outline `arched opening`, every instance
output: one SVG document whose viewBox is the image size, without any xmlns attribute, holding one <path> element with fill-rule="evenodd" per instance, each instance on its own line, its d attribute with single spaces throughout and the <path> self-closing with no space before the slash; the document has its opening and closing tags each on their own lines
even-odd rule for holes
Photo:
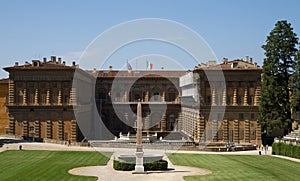
<svg viewBox="0 0 300 181">
<path fill-rule="evenodd" d="M 151 90 L 151 94 L 150 101 L 153 102 L 161 102 L 161 90 L 157 87 L 156 87 Z"/>
</svg>

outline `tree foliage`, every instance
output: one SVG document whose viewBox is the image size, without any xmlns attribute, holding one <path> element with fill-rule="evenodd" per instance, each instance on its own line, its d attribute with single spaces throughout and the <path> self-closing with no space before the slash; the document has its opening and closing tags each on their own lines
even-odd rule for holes
<svg viewBox="0 0 300 181">
<path fill-rule="evenodd" d="M 260 114 L 259 121 L 262 127 L 262 130 L 266 130 L 268 134 L 273 134 L 275 130 L 284 130 L 284 133 L 276 136 L 281 136 L 291 130 L 292 119 L 292 115 L 291 108 L 292 108 L 291 99 L 292 91 L 291 86 L 291 82 L 295 68 L 297 68 L 295 57 L 297 50 L 298 39 L 296 34 L 294 33 L 290 23 L 285 20 L 277 21 L 274 28 L 267 37 L 266 44 L 262 46 L 265 52 L 266 59 L 265 57 L 263 64 L 262 85 L 261 100 L 259 110 L 260 108 Z"/>
</svg>

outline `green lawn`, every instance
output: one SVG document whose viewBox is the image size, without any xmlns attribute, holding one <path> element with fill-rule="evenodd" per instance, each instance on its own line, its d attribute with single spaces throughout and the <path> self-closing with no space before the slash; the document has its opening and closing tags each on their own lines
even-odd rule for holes
<svg viewBox="0 0 300 181">
<path fill-rule="evenodd" d="M 286 181 L 299 180 L 300 176 L 300 163 L 294 162 L 287 160 L 270 156 L 261 156 L 257 155 L 253 156 L 241 155 L 211 155 L 207 154 L 203 155 L 199 154 L 174 154 L 168 157 L 174 164 L 179 165 L 196 167 L 203 168 L 207 169 L 212 171 L 212 174 L 208 175 L 200 176 L 190 176 L 183 178 L 187 181 L 214 180 L 229 180 L 231 181 L 236 180 L 240 181 L 241 180 L 271 180 Z"/>
<path fill-rule="evenodd" d="M 87 166 L 102 165 L 106 165 L 108 161 L 111 154 L 109 153 L 103 153 L 107 155 L 105 156 L 97 152 L 88 152 L 66 151 L 19 151 L 7 151 L 0 153 L 0 180 L 10 180 L 14 181 L 19 180 L 25 181 L 26 180 L 30 181 L 37 180 L 69 180 L 96 180 L 96 177 L 90 177 L 76 176 L 68 174 L 68 170 L 78 167 Z"/>
</svg>

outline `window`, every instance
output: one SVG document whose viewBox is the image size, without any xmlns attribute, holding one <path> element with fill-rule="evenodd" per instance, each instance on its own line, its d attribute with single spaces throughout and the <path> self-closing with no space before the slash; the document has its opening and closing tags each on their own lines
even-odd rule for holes
<svg viewBox="0 0 300 181">
<path fill-rule="evenodd" d="M 207 96 L 206 99 L 206 104 L 209 105 L 211 104 L 211 96 Z"/>
<path fill-rule="evenodd" d="M 239 95 L 238 98 L 238 105 L 242 105 L 243 104 L 243 100 L 245 100 L 242 98 L 244 97 Z"/>
<path fill-rule="evenodd" d="M 240 120 L 244 119 L 244 114 L 242 113 L 239 114 L 239 118 Z"/>
<path fill-rule="evenodd" d="M 140 95 L 139 94 L 135 94 L 134 97 L 135 97 L 135 101 L 139 101 L 140 97 Z"/>
<path fill-rule="evenodd" d="M 234 68 L 237 68 L 238 66 L 238 62 L 237 64 L 236 62 L 232 64 L 233 69 Z"/>
<path fill-rule="evenodd" d="M 227 96 L 227 105 L 232 105 L 232 96 Z"/>
<path fill-rule="evenodd" d="M 22 88 L 23 87 L 23 83 L 21 82 L 17 82 L 16 84 L 16 88 Z"/>
<path fill-rule="evenodd" d="M 53 88 L 57 88 L 58 86 L 57 87 L 57 82 L 53 82 L 52 85 Z"/>
<path fill-rule="evenodd" d="M 254 103 L 254 97 L 255 96 L 251 95 L 249 96 L 248 97 L 248 105 L 253 105 Z"/>
<path fill-rule="evenodd" d="M 68 82 L 64 82 L 63 84 L 64 88 L 69 88 L 70 87 L 70 83 Z"/>
<path fill-rule="evenodd" d="M 254 120 L 254 113 L 251 113 L 251 119 Z"/>
<path fill-rule="evenodd" d="M 65 94 L 63 97 L 63 103 L 68 103 L 69 101 L 69 95 Z"/>
<path fill-rule="evenodd" d="M 243 82 L 239 81 L 238 83 L 239 87 L 243 87 Z"/>
<path fill-rule="evenodd" d="M 33 132 L 34 131 L 34 127 L 32 126 L 30 126 L 29 129 L 30 132 Z"/>
<path fill-rule="evenodd" d="M 249 87 L 253 88 L 254 86 L 254 82 L 252 81 L 250 82 L 249 83 Z"/>
<path fill-rule="evenodd" d="M 159 94 L 160 93 L 156 92 L 152 95 L 154 95 L 154 101 L 159 101 Z"/>
<path fill-rule="evenodd" d="M 249 131 L 251 132 L 251 140 L 255 140 L 256 138 L 256 131 L 254 130 Z"/>
<path fill-rule="evenodd" d="M 169 88 L 168 95 L 168 101 L 172 101 L 170 102 L 175 101 L 176 96 L 175 91 L 172 87 L 170 90 Z"/>
<path fill-rule="evenodd" d="M 30 93 L 29 96 L 29 104 L 34 104 L 34 97 L 35 97 L 33 93 Z"/>
<path fill-rule="evenodd" d="M 41 94 L 41 104 L 45 104 L 46 102 L 46 94 L 42 93 L 44 94 Z"/>
<path fill-rule="evenodd" d="M 45 88 L 46 87 L 46 83 L 45 82 L 41 82 L 40 84 L 40 88 Z"/>
<path fill-rule="evenodd" d="M 28 84 L 29 88 L 34 88 L 34 82 L 29 82 L 29 86 Z"/>
<path fill-rule="evenodd" d="M 233 82 L 232 81 L 228 81 L 227 86 L 228 87 L 233 87 Z"/>
</svg>

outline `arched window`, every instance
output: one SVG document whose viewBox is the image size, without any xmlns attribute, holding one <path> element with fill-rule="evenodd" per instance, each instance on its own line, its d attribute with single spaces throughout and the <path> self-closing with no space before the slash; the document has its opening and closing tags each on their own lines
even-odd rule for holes
<svg viewBox="0 0 300 181">
<path fill-rule="evenodd" d="M 169 90 L 168 88 L 168 94 L 167 101 L 171 102 L 175 101 L 176 97 L 176 90 L 174 88 L 170 88 Z"/>
<path fill-rule="evenodd" d="M 167 123 L 167 131 L 172 131 L 174 129 L 175 125 L 175 116 L 174 115 L 170 115 Z"/>
<path fill-rule="evenodd" d="M 161 90 L 157 87 L 156 87 L 151 90 L 151 94 L 150 101 L 155 102 L 160 102 L 161 100 Z"/>
</svg>

